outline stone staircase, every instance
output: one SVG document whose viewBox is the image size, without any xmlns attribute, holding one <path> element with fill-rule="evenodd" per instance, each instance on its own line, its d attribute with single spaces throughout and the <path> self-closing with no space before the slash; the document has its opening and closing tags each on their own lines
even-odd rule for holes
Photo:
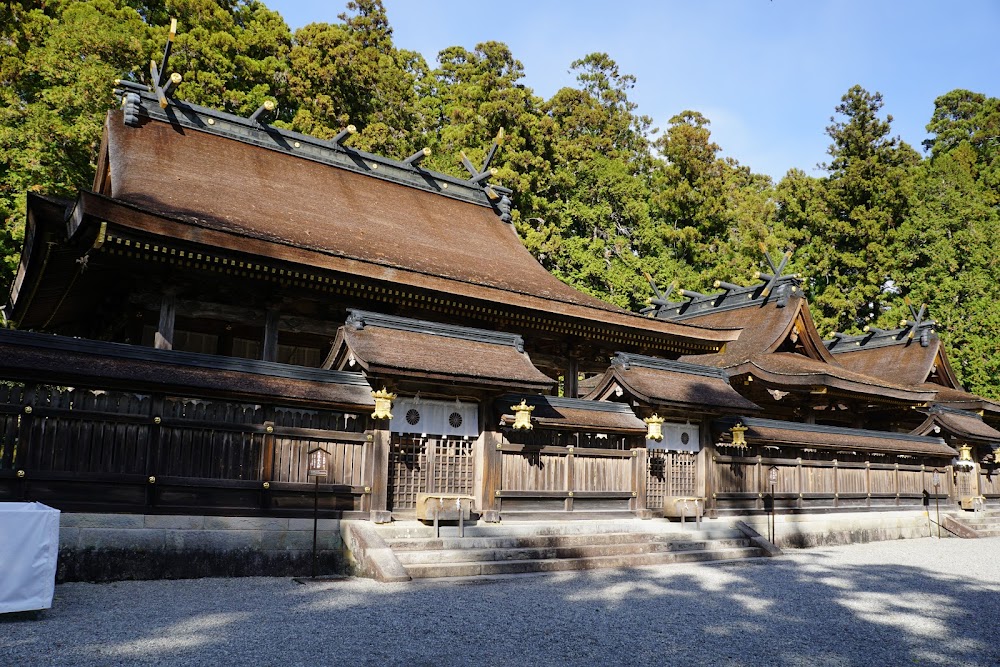
<svg viewBox="0 0 1000 667">
<path fill-rule="evenodd" d="M 963 511 L 951 511 L 944 516 L 951 521 L 942 521 L 942 526 L 947 527 L 963 537 L 968 538 L 1000 537 L 1000 509 L 990 509 L 981 512 Z"/>
<path fill-rule="evenodd" d="M 774 555 L 752 530 L 748 534 L 726 522 L 704 522 L 698 531 L 691 522 L 684 526 L 664 520 L 628 520 L 615 521 L 574 521 L 561 524 L 520 522 L 506 525 L 476 525 L 466 527 L 465 537 L 459 537 L 456 526 L 442 526 L 441 537 L 434 537 L 433 528 L 415 522 L 400 522 L 378 527 L 378 532 L 411 578 L 491 576 L 604 568 L 621 568 L 698 561 L 732 560 Z"/>
</svg>

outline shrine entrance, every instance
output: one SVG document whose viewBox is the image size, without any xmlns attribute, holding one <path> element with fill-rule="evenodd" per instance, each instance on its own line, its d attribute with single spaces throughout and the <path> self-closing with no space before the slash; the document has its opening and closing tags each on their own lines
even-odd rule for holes
<svg viewBox="0 0 1000 667">
<path fill-rule="evenodd" d="M 449 436 L 422 437 L 392 433 L 389 460 L 388 510 L 395 512 L 409 512 L 415 509 L 418 493 L 449 493 L 473 495 L 474 441 L 463 437 Z"/>
</svg>

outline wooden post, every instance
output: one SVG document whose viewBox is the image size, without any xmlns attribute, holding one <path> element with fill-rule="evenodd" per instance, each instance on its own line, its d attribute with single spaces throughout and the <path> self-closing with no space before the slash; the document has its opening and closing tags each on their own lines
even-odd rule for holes
<svg viewBox="0 0 1000 667">
<path fill-rule="evenodd" d="M 35 431 L 34 424 L 34 405 L 38 389 L 38 385 L 30 385 L 26 387 L 21 415 L 18 421 L 17 450 L 16 455 L 13 460 L 13 465 L 20 483 L 19 494 L 21 501 L 28 501 L 28 485 L 27 476 L 31 471 L 31 455 L 36 444 L 34 440 Z"/>
<path fill-rule="evenodd" d="M 573 498 L 575 479 L 575 447 L 569 446 L 567 449 L 567 454 L 565 458 L 566 471 L 565 472 L 565 488 L 567 492 L 567 497 L 565 500 L 565 511 L 573 511 Z"/>
<path fill-rule="evenodd" d="M 900 504 L 900 488 L 899 469 L 899 465 L 898 460 L 895 464 L 894 478 L 895 484 L 895 493 L 896 491 L 895 505 L 898 507 Z"/>
<path fill-rule="evenodd" d="M 579 392 L 579 385 L 578 381 L 579 369 L 579 362 L 576 357 L 570 356 L 567 361 L 566 369 L 564 373 L 564 381 L 563 392 L 565 397 L 577 399 Z"/>
<path fill-rule="evenodd" d="M 632 487 L 633 497 L 632 506 L 633 510 L 639 518 L 646 519 L 652 518 L 651 512 L 647 506 L 648 449 L 644 448 L 637 448 L 632 450 Z"/>
<path fill-rule="evenodd" d="M 865 478 L 866 500 L 866 507 L 871 508 L 871 483 L 870 460 L 865 461 Z"/>
<path fill-rule="evenodd" d="M 833 485 L 834 495 L 833 504 L 835 508 L 839 507 L 839 467 L 837 459 L 833 459 Z"/>
<path fill-rule="evenodd" d="M 797 505 L 798 509 L 802 509 L 804 504 L 803 493 L 804 495 L 803 465 L 801 457 L 797 457 L 797 465 L 796 463 L 797 476 L 798 492 Z"/>
<path fill-rule="evenodd" d="M 159 319 L 158 326 L 154 341 L 154 347 L 157 349 L 172 350 L 173 346 L 176 312 L 176 293 L 172 290 L 166 290 L 161 298 Z"/>
<path fill-rule="evenodd" d="M 165 398 L 163 394 L 155 394 L 152 399 L 150 407 L 150 417 L 149 436 L 147 440 L 146 467 L 147 479 L 156 479 L 162 446 L 162 428 L 161 424 L 165 403 Z M 146 505 L 150 507 L 155 506 L 156 500 L 155 485 L 149 482 L 146 486 Z"/>
<path fill-rule="evenodd" d="M 762 474 L 762 455 L 758 453 L 754 469 L 755 485 L 758 491 L 758 495 L 755 504 L 755 509 L 760 510 L 763 508 L 763 494 L 766 489 L 766 484 Z"/>
<path fill-rule="evenodd" d="M 262 361 L 276 361 L 278 349 L 278 331 L 280 316 L 280 310 L 276 307 L 267 309 L 265 318 L 264 337 L 262 345 Z"/>
<path fill-rule="evenodd" d="M 481 461 L 477 461 L 477 465 L 481 465 L 481 485 L 479 489 L 481 496 L 480 513 L 485 522 L 496 523 L 500 521 L 500 502 L 497 494 L 501 491 L 502 483 L 502 451 L 499 449 L 503 442 L 503 437 L 501 433 L 490 431 L 485 431 L 482 436 L 483 445 L 481 452 Z"/>
<path fill-rule="evenodd" d="M 388 429 L 388 422 L 379 425 L 383 427 L 373 431 L 371 445 L 372 475 L 370 485 L 371 492 L 370 509 L 371 521 L 378 523 L 387 523 L 391 521 L 391 511 L 387 508 L 389 475 L 389 453 L 391 433 Z"/>
</svg>

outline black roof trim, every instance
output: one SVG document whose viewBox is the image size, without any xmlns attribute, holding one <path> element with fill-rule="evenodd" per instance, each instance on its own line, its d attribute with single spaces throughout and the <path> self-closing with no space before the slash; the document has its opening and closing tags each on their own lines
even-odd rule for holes
<svg viewBox="0 0 1000 667">
<path fill-rule="evenodd" d="M 745 417 L 728 417 L 715 420 L 716 425 L 728 428 L 740 421 L 747 427 L 775 428 L 803 432 L 862 437 L 872 437 L 886 439 L 938 444 L 946 444 L 942 438 L 919 436 L 903 433 L 883 431 L 873 431 L 861 429 L 775 420 Z"/>
<path fill-rule="evenodd" d="M 139 98 L 138 114 L 149 118 L 231 139 L 387 181 L 490 208 L 494 208 L 484 191 L 484 185 L 475 184 L 455 177 L 409 165 L 400 161 L 344 146 L 306 135 L 259 123 L 243 117 L 170 98 L 167 108 L 161 108 L 158 99 L 153 93 L 129 86 L 116 88 L 117 96 L 135 95 Z M 489 185 L 500 194 L 511 194 L 511 190 L 497 185 Z"/>
<path fill-rule="evenodd" d="M 834 354 L 855 351 L 862 349 L 874 349 L 896 345 L 905 345 L 913 342 L 920 343 L 920 336 L 916 335 L 912 339 L 908 336 L 912 327 L 908 326 L 900 329 L 873 331 L 854 336 L 841 334 L 831 339 L 822 341 L 827 349 Z M 921 336 L 925 330 L 930 334 L 934 334 L 934 326 L 921 327 Z"/>
<path fill-rule="evenodd" d="M 933 404 L 925 410 L 929 415 L 942 414 L 952 414 L 958 416 L 971 417 L 983 422 L 983 417 L 976 412 L 952 407 L 940 404 Z"/>
<path fill-rule="evenodd" d="M 524 352 L 524 342 L 522 337 L 516 334 L 459 326 L 389 315 L 368 311 L 349 309 L 349 314 L 345 324 L 359 330 L 370 326 L 431 335 L 448 337 L 482 343 L 514 347 L 519 352 Z"/>
<path fill-rule="evenodd" d="M 506 394 L 497 399 L 498 404 L 508 401 L 516 404 L 523 400 L 530 405 L 540 405 L 547 404 L 552 407 L 624 414 L 636 416 L 629 404 L 606 401 L 568 398 L 534 394 Z"/>
<path fill-rule="evenodd" d="M 621 367 L 626 370 L 633 366 L 658 370 L 684 373 L 701 376 L 716 378 L 728 381 L 728 374 L 724 369 L 689 363 L 623 352 L 616 352 L 616 356 L 612 360 L 612 365 Z"/>
<path fill-rule="evenodd" d="M 782 300 L 796 294 L 801 295 L 801 280 L 793 276 L 783 276 L 767 296 L 761 296 L 768 283 L 761 283 L 743 288 L 699 296 L 687 301 L 675 302 L 659 307 L 655 313 L 656 318 L 674 321 L 681 321 L 712 312 L 721 312 L 756 306 L 762 306 L 770 301 L 774 301 L 781 305 Z"/>
<path fill-rule="evenodd" d="M 128 344 L 115 343 L 32 332 L 0 329 L 0 344 L 6 343 L 18 346 L 98 355 L 106 357 L 193 367 L 212 370 L 233 371 L 305 381 L 356 386 L 369 386 L 362 373 L 319 369 L 264 361 L 195 353 L 163 350 Z"/>
</svg>

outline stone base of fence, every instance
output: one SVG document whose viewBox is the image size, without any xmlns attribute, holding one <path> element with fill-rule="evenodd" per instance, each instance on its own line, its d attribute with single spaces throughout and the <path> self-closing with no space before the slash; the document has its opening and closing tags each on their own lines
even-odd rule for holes
<svg viewBox="0 0 1000 667">
<path fill-rule="evenodd" d="M 313 520 L 301 518 L 241 517 L 119 514 L 61 513 L 60 542 L 57 582 L 100 581 L 249 576 L 308 576 L 312 567 Z M 319 519 L 317 538 L 317 571 L 321 574 L 343 573 L 346 569 L 339 520 Z"/>
</svg>

